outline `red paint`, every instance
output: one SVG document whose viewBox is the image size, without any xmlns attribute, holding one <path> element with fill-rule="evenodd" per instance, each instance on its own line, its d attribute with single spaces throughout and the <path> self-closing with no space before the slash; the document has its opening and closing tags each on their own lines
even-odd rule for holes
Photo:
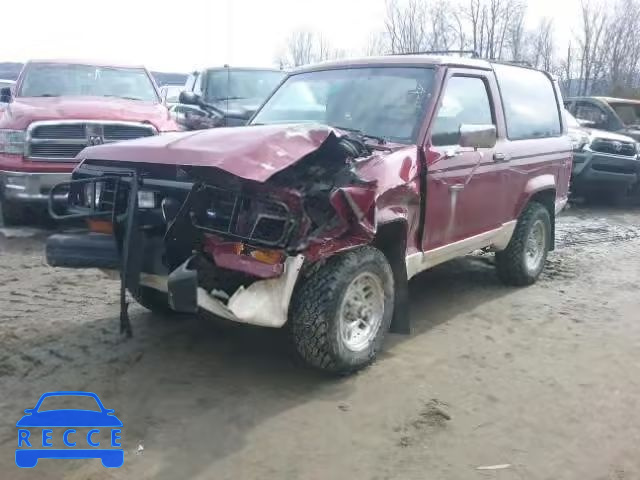
<svg viewBox="0 0 640 480">
<path fill-rule="evenodd" d="M 129 142 L 123 145 L 114 144 L 88 148 L 83 151 L 82 157 L 92 159 L 106 159 L 110 161 L 134 161 L 160 164 L 217 167 L 242 178 L 263 182 L 278 172 L 294 164 L 310 153 L 316 150 L 331 136 L 337 134 L 330 127 L 318 125 L 271 125 L 212 129 L 200 131 L 177 133 L 159 137 L 149 137 Z"/>
<path fill-rule="evenodd" d="M 242 254 L 238 255 L 237 250 L 238 243 L 225 241 L 218 236 L 206 234 L 205 237 L 203 250 L 211 256 L 215 263 L 220 268 L 243 272 L 262 279 L 273 278 L 281 276 L 284 271 L 284 266 L 282 263 L 272 264 L 263 263 L 248 255 Z"/>
</svg>

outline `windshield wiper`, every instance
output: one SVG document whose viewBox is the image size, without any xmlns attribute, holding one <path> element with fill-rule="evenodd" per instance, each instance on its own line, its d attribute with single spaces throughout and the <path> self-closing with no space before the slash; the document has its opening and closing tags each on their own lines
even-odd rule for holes
<svg viewBox="0 0 640 480">
<path fill-rule="evenodd" d="M 47 93 L 45 94 L 39 95 L 39 97 L 57 97 L 61 95 L 57 94 L 51 94 Z"/>
<path fill-rule="evenodd" d="M 249 98 L 247 97 L 235 96 L 231 96 L 229 97 L 216 97 L 212 99 L 214 101 L 219 102 L 217 101 L 236 100 L 241 100 Z"/>
<path fill-rule="evenodd" d="M 334 128 L 345 131 L 354 133 L 366 139 L 371 139 L 377 141 L 379 145 L 383 145 L 387 143 L 387 141 L 384 137 L 372 135 L 365 133 L 361 130 L 353 128 L 340 126 L 334 126 Z"/>
<path fill-rule="evenodd" d="M 103 95 L 104 97 L 115 98 L 120 98 L 130 100 L 138 101 L 142 101 L 142 99 L 135 97 L 124 96 L 118 95 Z"/>
</svg>

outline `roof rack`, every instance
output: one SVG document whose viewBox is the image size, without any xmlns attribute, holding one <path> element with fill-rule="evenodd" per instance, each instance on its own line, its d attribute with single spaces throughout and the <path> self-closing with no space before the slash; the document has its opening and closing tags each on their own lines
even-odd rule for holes
<svg viewBox="0 0 640 480">
<path fill-rule="evenodd" d="M 520 65 L 525 66 L 530 68 L 534 68 L 533 64 L 531 62 L 523 60 L 505 60 L 491 59 L 490 61 L 494 63 L 498 63 L 516 65 Z"/>
<path fill-rule="evenodd" d="M 430 50 L 426 51 L 422 51 L 401 53 L 395 53 L 391 55 L 449 55 L 453 54 L 462 55 L 469 55 L 473 58 L 476 59 L 480 58 L 479 54 L 474 50 Z"/>
</svg>

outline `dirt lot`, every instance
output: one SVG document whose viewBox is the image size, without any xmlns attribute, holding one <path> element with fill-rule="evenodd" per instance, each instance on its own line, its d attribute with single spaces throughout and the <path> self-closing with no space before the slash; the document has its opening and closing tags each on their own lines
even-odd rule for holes
<svg viewBox="0 0 640 480">
<path fill-rule="evenodd" d="M 527 289 L 509 289 L 498 284 L 488 258 L 467 258 L 419 275 L 411 284 L 411 309 L 415 333 L 409 337 L 391 336 L 380 362 L 358 375 L 342 379 L 328 378 L 297 366 L 288 353 L 282 332 L 247 328 L 222 328 L 205 320 L 157 318 L 138 307 L 132 308 L 134 339 L 126 340 L 118 334 L 117 284 L 97 271 L 68 271 L 46 267 L 42 257 L 43 233 L 16 238 L 22 231 L 5 230 L 0 235 L 0 393 L 0 478 L 141 479 L 443 479 L 639 480 L 640 474 L 640 214 L 638 207 L 612 210 L 573 208 L 559 220 L 558 246 L 540 283 Z M 98 460 L 42 460 L 34 470 L 17 470 L 13 457 L 18 438 L 15 423 L 45 390 L 86 390 L 96 392 L 124 423 L 125 465 L 119 470 L 106 470 Z M 477 470 L 480 466 L 508 465 L 501 470 Z"/>
</svg>

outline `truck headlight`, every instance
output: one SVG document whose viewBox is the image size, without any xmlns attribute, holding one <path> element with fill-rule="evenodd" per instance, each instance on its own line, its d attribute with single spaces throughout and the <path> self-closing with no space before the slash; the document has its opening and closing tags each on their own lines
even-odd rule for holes
<svg viewBox="0 0 640 480">
<path fill-rule="evenodd" d="M 25 146 L 25 132 L 21 130 L 16 130 L 0 129 L 0 153 L 15 154 L 24 154 Z"/>
<path fill-rule="evenodd" d="M 569 132 L 569 136 L 571 140 L 572 146 L 573 151 L 577 152 L 583 150 L 585 146 L 589 145 L 590 141 L 589 137 L 581 132 Z"/>
</svg>

